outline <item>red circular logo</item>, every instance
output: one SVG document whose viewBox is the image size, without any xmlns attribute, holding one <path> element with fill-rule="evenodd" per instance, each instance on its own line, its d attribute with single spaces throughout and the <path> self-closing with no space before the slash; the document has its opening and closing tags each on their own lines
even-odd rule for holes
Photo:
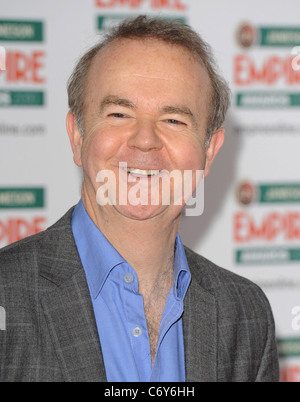
<svg viewBox="0 0 300 402">
<path fill-rule="evenodd" d="M 248 23 L 243 23 L 239 28 L 237 32 L 237 40 L 239 45 L 245 48 L 249 48 L 250 47 L 254 44 L 256 36 L 256 32 L 254 27 Z"/>
<path fill-rule="evenodd" d="M 254 201 L 256 194 L 255 187 L 249 182 L 245 181 L 240 184 L 237 189 L 237 198 L 240 204 L 241 203 L 243 205 L 249 205 Z"/>
</svg>

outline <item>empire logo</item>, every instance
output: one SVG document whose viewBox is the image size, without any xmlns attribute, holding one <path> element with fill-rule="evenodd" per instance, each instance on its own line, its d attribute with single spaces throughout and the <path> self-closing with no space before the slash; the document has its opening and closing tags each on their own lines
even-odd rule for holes
<svg viewBox="0 0 300 402">
<path fill-rule="evenodd" d="M 236 55 L 233 59 L 233 81 L 236 86 L 242 88 L 254 86 L 259 86 L 264 90 L 256 91 L 249 90 L 237 93 L 235 102 L 237 107 L 251 109 L 278 109 L 296 107 L 300 107 L 300 92 L 290 91 L 285 87 L 298 89 L 300 86 L 300 68 L 298 68 L 298 60 L 297 51 L 300 40 L 300 27 L 255 27 L 251 24 L 247 23 L 243 23 L 239 27 L 236 33 L 236 38 L 239 45 L 244 49 L 245 53 Z M 262 48 L 270 48 L 277 50 L 272 54 L 259 61 L 246 51 L 253 46 L 258 46 Z M 283 54 L 281 49 L 288 48 L 288 54 Z M 291 48 L 293 48 L 293 52 L 291 54 Z M 270 87 L 275 89 L 270 91 Z M 296 51 L 296 58 L 294 55 Z"/>
<path fill-rule="evenodd" d="M 282 57 L 275 55 L 270 56 L 267 58 L 259 65 L 255 59 L 245 54 L 240 54 L 234 57 L 233 66 L 234 83 L 238 86 L 248 86 L 257 84 L 261 84 L 271 86 L 281 83 L 291 86 L 300 86 L 300 71 L 295 70 L 293 67 L 293 63 L 294 57 L 290 55 L 286 57 Z"/>
<path fill-rule="evenodd" d="M 2 73 L 2 77 L 3 76 L 7 83 L 21 83 L 40 84 L 44 84 L 46 80 L 43 74 L 43 70 L 45 66 L 45 59 L 46 55 L 44 51 L 32 51 L 28 52 L 22 51 L 9 51 L 9 49 L 6 53 L 6 71 Z"/>
<path fill-rule="evenodd" d="M 250 213 L 244 212 L 239 212 L 235 213 L 233 219 L 234 241 L 237 243 L 249 243 L 255 241 L 275 242 L 276 240 L 295 241 L 300 240 L 300 213 L 297 211 L 293 211 L 285 213 L 274 212 L 266 213 L 259 222 Z"/>
<path fill-rule="evenodd" d="M 243 245 L 253 243 L 260 243 L 264 246 L 243 248 L 236 250 L 236 263 L 240 265 L 263 265 L 267 264 L 272 265 L 277 263 L 286 264 L 295 263 L 299 264 L 300 258 L 300 249 L 287 244 L 278 247 L 278 242 L 290 243 L 295 241 L 299 244 L 300 236 L 300 213 L 295 208 L 281 212 L 273 210 L 263 214 L 255 215 L 247 211 L 246 208 L 253 211 L 253 205 L 257 206 L 258 204 L 279 205 L 285 204 L 290 206 L 296 204 L 298 205 L 300 200 L 300 183 L 284 183 L 254 184 L 249 181 L 243 181 L 237 186 L 235 195 L 238 203 L 244 207 L 244 211 L 236 212 L 233 216 L 233 236 L 235 243 Z"/>
<path fill-rule="evenodd" d="M 3 245 L 7 245 L 31 235 L 38 233 L 44 230 L 46 225 L 46 218 L 42 216 L 38 216 L 30 219 L 18 218 L 9 218 L 5 220 L 0 220 L 0 242 L 1 246 Z"/>
<path fill-rule="evenodd" d="M 178 10 L 183 11 L 187 9 L 187 5 L 183 3 L 183 0 L 96 0 L 96 6 L 105 9 L 110 8 L 127 7 L 131 9 L 137 9 L 141 8 L 144 4 L 148 3 L 152 9 L 159 9 Z"/>
<path fill-rule="evenodd" d="M 23 87 L 26 84 L 39 86 L 45 84 L 46 80 L 44 72 L 46 55 L 45 51 L 36 48 L 33 50 L 31 46 L 27 50 L 13 49 L 9 49 L 5 45 L 4 52 L 4 57 L 0 57 L 0 84 L 19 84 Z M 0 20 L 0 42 L 16 42 L 23 46 L 23 43 L 30 44 L 34 42 L 36 46 L 44 41 L 44 23 L 41 21 L 1 20 Z M 39 91 L 27 90 L 14 88 L 12 89 L 4 87 L 0 89 L 0 107 L 23 106 L 43 106 L 45 102 L 44 91 L 38 90 Z"/>
<path fill-rule="evenodd" d="M 27 52 L 23 51 L 6 51 L 6 70 L 2 71 L 0 69 L 0 84 L 3 82 L 9 85 L 13 84 L 42 86 L 46 81 L 43 71 L 45 64 L 45 59 L 46 55 L 44 51 L 31 51 Z M 0 88 L 0 107 L 23 106 L 43 106 L 45 103 L 44 91 L 38 90 L 39 91 L 27 90 L 11 90 L 8 88 Z"/>
</svg>

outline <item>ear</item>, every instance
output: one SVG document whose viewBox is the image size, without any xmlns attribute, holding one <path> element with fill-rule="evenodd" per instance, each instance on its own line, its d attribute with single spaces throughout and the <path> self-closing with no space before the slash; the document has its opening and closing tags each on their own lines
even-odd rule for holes
<svg viewBox="0 0 300 402">
<path fill-rule="evenodd" d="M 204 177 L 207 177 L 210 171 L 211 166 L 215 158 L 222 146 L 224 142 L 225 134 L 224 128 L 220 128 L 222 129 L 217 130 L 212 136 L 208 147 L 206 153 L 206 159 Z"/>
<path fill-rule="evenodd" d="M 73 159 L 74 161 L 77 166 L 82 166 L 81 155 L 82 142 L 83 140 L 82 136 L 78 128 L 75 116 L 73 114 L 70 110 L 67 115 L 66 121 L 66 125 L 69 138 L 71 146 L 73 153 Z"/>
</svg>

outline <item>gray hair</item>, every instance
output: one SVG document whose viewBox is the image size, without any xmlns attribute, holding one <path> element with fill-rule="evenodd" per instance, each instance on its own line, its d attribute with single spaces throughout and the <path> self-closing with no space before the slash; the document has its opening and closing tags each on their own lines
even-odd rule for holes
<svg viewBox="0 0 300 402">
<path fill-rule="evenodd" d="M 76 118 L 77 124 L 82 136 L 84 132 L 84 117 L 87 82 L 87 78 L 90 67 L 96 55 L 107 45 L 116 40 L 129 39 L 139 40 L 154 39 L 160 40 L 170 44 L 180 46 L 190 51 L 206 70 L 209 76 L 211 85 L 211 95 L 208 120 L 207 125 L 207 143 L 209 143 L 212 135 L 217 129 L 221 128 L 230 104 L 230 91 L 228 85 L 218 72 L 214 58 L 210 47 L 190 26 L 181 23 L 160 18 L 150 18 L 146 16 L 139 16 L 133 19 L 128 19 L 124 21 L 118 26 L 111 29 L 106 35 L 102 41 L 93 47 L 81 57 L 68 81 L 68 94 L 69 108 Z"/>
</svg>

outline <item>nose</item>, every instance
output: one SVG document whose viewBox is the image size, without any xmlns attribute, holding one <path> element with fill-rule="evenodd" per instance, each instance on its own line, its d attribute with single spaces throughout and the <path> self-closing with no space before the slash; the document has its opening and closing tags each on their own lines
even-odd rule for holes
<svg viewBox="0 0 300 402">
<path fill-rule="evenodd" d="M 127 144 L 129 148 L 135 148 L 143 152 L 147 152 L 155 150 L 159 150 L 163 147 L 163 143 L 156 130 L 155 125 L 151 122 L 146 122 L 142 123 L 139 123 L 134 133 L 128 138 Z"/>
</svg>

